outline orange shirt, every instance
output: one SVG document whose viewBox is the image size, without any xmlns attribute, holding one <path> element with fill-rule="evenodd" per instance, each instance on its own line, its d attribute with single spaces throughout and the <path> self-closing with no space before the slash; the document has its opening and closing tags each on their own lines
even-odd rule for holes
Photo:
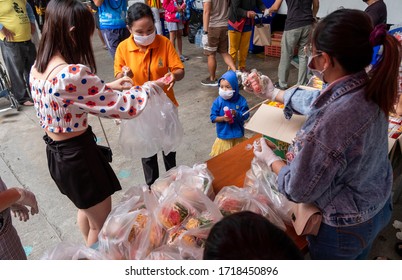
<svg viewBox="0 0 402 280">
<path fill-rule="evenodd" d="M 129 66 L 134 75 L 133 80 L 134 85 L 142 85 L 148 81 L 156 80 L 163 77 L 166 73 L 174 71 L 178 69 L 184 69 L 184 66 L 171 42 L 165 36 L 156 35 L 154 42 L 148 46 L 145 52 L 140 51 L 139 47 L 135 43 L 131 34 L 130 37 L 119 44 L 115 54 L 114 67 L 114 75 L 121 73 L 123 66 Z M 168 91 L 166 86 L 164 90 L 167 95 L 177 107 L 178 103 L 175 98 L 173 88 Z"/>
</svg>

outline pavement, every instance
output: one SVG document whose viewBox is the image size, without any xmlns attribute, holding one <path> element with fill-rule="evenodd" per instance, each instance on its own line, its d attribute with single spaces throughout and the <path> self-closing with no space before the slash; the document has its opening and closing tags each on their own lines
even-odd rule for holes
<svg viewBox="0 0 402 280">
<path fill-rule="evenodd" d="M 76 224 L 76 208 L 67 198 L 60 193 L 50 176 L 48 170 L 45 152 L 45 144 L 42 139 L 44 133 L 40 128 L 33 107 L 22 107 L 21 111 L 10 110 L 0 113 L 0 175 L 9 187 L 14 186 L 21 186 L 30 190 L 35 193 L 39 204 L 40 212 L 25 223 L 14 219 L 13 223 L 20 236 L 29 260 L 36 260 L 41 259 L 45 252 L 61 242 L 71 242 L 77 244 L 84 244 L 83 239 Z M 201 86 L 200 81 L 208 76 L 206 57 L 202 55 L 202 50 L 189 43 L 187 38 L 183 38 L 183 53 L 191 58 L 185 64 L 185 78 L 176 84 L 174 88 L 179 105 L 179 116 L 184 128 L 184 134 L 183 141 L 177 151 L 177 165 L 183 165 L 192 166 L 196 163 L 201 163 L 209 159 L 209 152 L 216 137 L 215 128 L 209 119 L 211 105 L 218 93 L 217 87 Z M 113 203 L 118 202 L 128 187 L 144 184 L 144 179 L 140 159 L 135 160 L 125 157 L 122 153 L 118 143 L 119 129 L 112 120 L 102 119 L 114 154 L 112 166 L 123 186 L 123 191 L 113 194 Z M 397 231 L 392 226 L 392 222 L 396 219 L 402 220 L 402 198 L 394 206 L 394 215 L 389 226 L 382 232 L 375 242 L 370 258 L 377 256 L 382 256 L 394 259 L 402 259 L 394 252 L 394 246 L 397 240 L 395 235 Z M 261 54 L 249 54 L 247 62 L 248 69 L 255 68 L 271 77 L 276 81 L 279 58 L 265 56 Z M 97 36 L 93 36 L 93 41 L 99 76 L 108 81 L 113 80 L 113 62 L 107 51 L 103 49 Z M 102 140 L 100 144 L 106 144 L 97 118 L 90 117 L 89 121 L 96 135 Z M 217 78 L 223 74 L 227 68 L 218 54 Z M 251 107 L 260 102 L 257 98 L 249 94 L 242 92 Z M 291 67 L 290 74 L 290 83 L 295 83 L 297 76 L 296 68 Z M 0 107 L 8 106 L 7 100 L 0 98 Z M 159 156 L 160 174 L 164 172 L 160 154 Z M 246 131 L 246 137 L 252 137 L 252 133 Z"/>
</svg>

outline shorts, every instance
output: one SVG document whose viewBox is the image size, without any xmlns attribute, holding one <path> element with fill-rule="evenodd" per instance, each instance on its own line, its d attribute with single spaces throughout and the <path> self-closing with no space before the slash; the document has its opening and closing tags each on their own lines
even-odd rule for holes
<svg viewBox="0 0 402 280">
<path fill-rule="evenodd" d="M 121 190 L 121 186 L 113 170 L 107 160 L 97 146 L 94 133 L 89 125 L 86 132 L 76 137 L 61 141 L 53 141 L 47 134 L 43 138 L 47 145 L 46 149 L 49 171 L 52 178 L 55 182 L 61 193 L 67 196 L 75 205 L 78 209 L 87 209 L 103 201 L 117 191 Z"/>
<path fill-rule="evenodd" d="M 166 22 L 166 25 L 169 32 L 180 30 L 183 30 L 184 28 L 184 24 L 181 22 Z"/>
<path fill-rule="evenodd" d="M 228 30 L 227 26 L 223 26 L 225 27 L 209 27 L 208 30 L 208 46 L 204 46 L 204 54 L 208 56 L 209 55 L 215 54 L 216 52 L 221 53 L 228 53 L 228 47 L 229 43 L 228 36 Z"/>
</svg>

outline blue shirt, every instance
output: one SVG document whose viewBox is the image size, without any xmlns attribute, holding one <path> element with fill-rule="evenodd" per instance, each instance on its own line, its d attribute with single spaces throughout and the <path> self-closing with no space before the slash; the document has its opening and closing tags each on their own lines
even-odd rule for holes
<svg viewBox="0 0 402 280">
<path fill-rule="evenodd" d="M 126 28 L 126 22 L 125 22 L 127 10 L 127 0 L 105 0 L 102 4 L 98 9 L 100 29 L 117 29 Z"/>
<path fill-rule="evenodd" d="M 348 226 L 358 224 L 369 220 L 381 210 L 390 196 L 392 185 L 392 170 L 388 155 L 388 122 L 384 113 L 374 102 L 366 100 L 365 89 L 368 79 L 365 71 L 345 77 L 333 83 L 322 92 L 293 89 L 286 91 L 284 98 L 285 102 L 285 116 L 290 118 L 293 113 L 307 114 L 307 120 L 297 134 L 289 149 L 287 156 L 289 163 L 278 173 L 278 188 L 289 199 L 296 202 L 314 203 L 323 212 L 323 222 L 331 226 Z"/>
<path fill-rule="evenodd" d="M 230 99 L 226 100 L 219 96 L 215 99 L 213 103 L 211 109 L 210 118 L 213 124 L 218 116 L 224 116 L 224 112 L 223 108 L 226 106 L 230 109 L 236 110 L 236 116 L 234 117 L 234 121 L 231 125 L 227 122 L 220 122 L 216 123 L 216 130 L 218 138 L 226 140 L 231 139 L 240 138 L 244 136 L 244 121 L 248 119 L 250 113 L 243 115 L 249 108 L 246 99 L 240 95 L 239 90 L 238 81 L 235 72 L 229 70 L 219 79 L 218 84 L 223 79 L 227 80 L 230 84 L 234 92 L 233 96 Z"/>
</svg>

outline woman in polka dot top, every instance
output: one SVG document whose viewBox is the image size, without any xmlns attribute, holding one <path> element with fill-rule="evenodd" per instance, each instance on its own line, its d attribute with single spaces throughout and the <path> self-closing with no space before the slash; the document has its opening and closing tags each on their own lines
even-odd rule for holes
<svg viewBox="0 0 402 280">
<path fill-rule="evenodd" d="M 35 107 L 40 124 L 44 130 L 49 170 L 52 177 L 62 194 L 66 195 L 78 208 L 77 222 L 88 247 L 97 241 L 98 234 L 111 209 L 111 195 L 116 191 L 121 190 L 120 184 L 114 172 L 105 157 L 96 145 L 95 137 L 87 121 L 89 113 L 102 117 L 127 119 L 136 117 L 144 108 L 147 102 L 147 95 L 141 87 L 134 87 L 128 91 L 118 91 L 131 88 L 131 79 L 126 77 L 112 82 L 106 83 L 93 73 L 97 71 L 91 43 L 91 38 L 95 29 L 92 13 L 78 0 L 53 0 L 48 5 L 44 27 L 36 61 L 30 72 L 30 84 Z M 130 87 L 123 87 L 128 82 Z"/>
</svg>

